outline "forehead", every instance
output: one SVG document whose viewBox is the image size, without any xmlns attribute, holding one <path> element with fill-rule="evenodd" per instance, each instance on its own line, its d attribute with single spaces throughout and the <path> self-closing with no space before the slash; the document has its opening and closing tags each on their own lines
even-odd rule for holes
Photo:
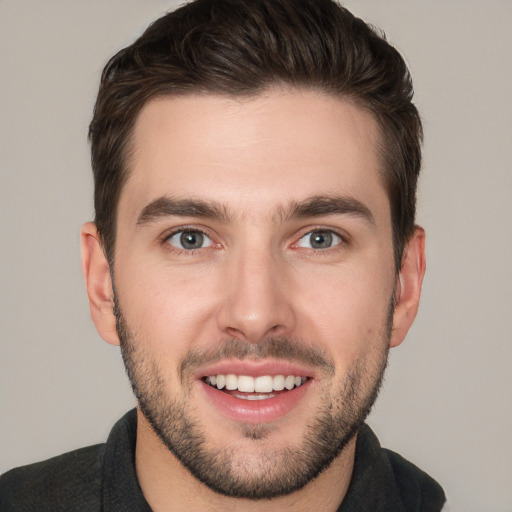
<svg viewBox="0 0 512 512">
<path fill-rule="evenodd" d="M 159 98 L 147 102 L 135 123 L 128 179 L 120 197 L 119 216 L 136 216 L 149 202 L 166 195 L 175 197 L 214 200 L 235 212 L 256 215 L 273 214 L 287 202 L 301 201 L 308 197 L 332 194 L 347 194 L 377 207 L 386 199 L 382 181 L 379 154 L 379 129 L 371 114 L 346 100 L 315 91 L 275 90 L 250 98 L 237 98 L 207 94 L 197 94 Z"/>
</svg>

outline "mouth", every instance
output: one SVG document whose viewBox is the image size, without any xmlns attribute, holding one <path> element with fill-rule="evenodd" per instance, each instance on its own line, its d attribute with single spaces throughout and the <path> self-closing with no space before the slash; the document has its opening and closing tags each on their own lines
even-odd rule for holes
<svg viewBox="0 0 512 512">
<path fill-rule="evenodd" d="M 314 384 L 317 377 L 312 369 L 307 369 L 294 364 L 276 360 L 254 361 L 225 360 L 213 365 L 198 370 L 195 377 L 205 401 L 205 406 L 214 413 L 239 423 L 268 423 L 280 420 L 290 415 L 295 418 L 304 410 L 302 404 L 309 403 L 308 397 L 314 388 Z"/>
<path fill-rule="evenodd" d="M 203 377 L 203 382 L 209 386 L 241 400 L 266 400 L 274 398 L 282 394 L 304 385 L 310 378 L 306 376 L 286 375 L 282 374 L 272 375 L 263 375 L 254 377 L 247 375 L 238 375 L 229 373 L 227 374 L 220 374 Z"/>
</svg>

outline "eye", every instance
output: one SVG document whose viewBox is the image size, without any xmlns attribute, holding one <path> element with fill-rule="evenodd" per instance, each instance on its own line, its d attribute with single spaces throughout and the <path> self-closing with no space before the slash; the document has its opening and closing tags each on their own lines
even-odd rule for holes
<svg viewBox="0 0 512 512">
<path fill-rule="evenodd" d="M 296 246 L 313 249 L 328 249 L 338 245 L 342 242 L 342 238 L 336 234 L 332 231 L 326 230 L 316 230 L 308 233 L 301 237 Z"/>
<path fill-rule="evenodd" d="M 167 240 L 168 243 L 174 247 L 183 250 L 194 250 L 209 247 L 213 245 L 213 241 L 204 233 L 198 230 L 183 230 L 173 233 Z"/>
</svg>

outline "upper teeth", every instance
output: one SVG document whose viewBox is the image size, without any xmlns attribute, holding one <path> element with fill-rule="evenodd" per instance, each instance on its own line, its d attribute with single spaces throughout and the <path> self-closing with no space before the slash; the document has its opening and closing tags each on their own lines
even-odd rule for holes
<svg viewBox="0 0 512 512">
<path fill-rule="evenodd" d="M 280 375 L 271 376 L 269 375 L 254 377 L 244 375 L 222 374 L 207 377 L 205 381 L 218 389 L 237 390 L 241 392 L 246 392 L 269 393 L 273 391 L 280 391 L 284 389 L 290 390 L 301 385 L 306 381 L 305 377 L 289 375 L 288 376 Z"/>
</svg>

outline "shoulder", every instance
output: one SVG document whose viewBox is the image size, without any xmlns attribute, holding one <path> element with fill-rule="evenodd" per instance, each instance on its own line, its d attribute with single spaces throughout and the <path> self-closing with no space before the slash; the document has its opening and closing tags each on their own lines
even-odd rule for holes
<svg viewBox="0 0 512 512">
<path fill-rule="evenodd" d="M 444 492 L 439 483 L 418 467 L 395 452 L 387 449 L 381 450 L 392 468 L 396 485 L 407 510 L 437 511 L 441 510 L 446 500 Z"/>
<path fill-rule="evenodd" d="M 351 511 L 370 510 L 376 512 L 441 512 L 445 500 L 445 495 L 440 485 L 426 473 L 398 454 L 390 450 L 382 448 L 377 438 L 369 426 L 365 424 L 361 428 L 357 440 L 352 480 L 340 511 Z"/>
<path fill-rule="evenodd" d="M 0 478 L 0 511 L 5 512 L 32 511 L 45 512 L 99 511 L 101 500 L 101 478 L 105 445 L 100 444 L 76 450 L 38 463 L 13 469 L 4 474 Z"/>
</svg>

